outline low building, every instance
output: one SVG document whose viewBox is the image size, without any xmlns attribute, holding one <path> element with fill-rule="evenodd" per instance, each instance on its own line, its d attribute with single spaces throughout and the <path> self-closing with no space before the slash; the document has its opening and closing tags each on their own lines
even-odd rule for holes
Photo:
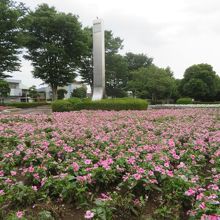
<svg viewBox="0 0 220 220">
<path fill-rule="evenodd" d="M 84 84 L 78 81 L 74 81 L 74 82 L 67 85 L 68 86 L 58 87 L 58 91 L 59 89 L 63 89 L 67 91 L 66 95 L 65 93 L 65 98 L 63 99 L 67 99 L 71 97 L 71 93 L 72 93 L 74 89 L 84 86 L 85 86 Z M 50 101 L 48 100 L 52 100 L 52 88 L 51 90 L 50 86 L 44 86 L 46 87 L 42 87 L 38 89 L 37 90 L 40 95 L 40 99 Z"/>
<path fill-rule="evenodd" d="M 5 98 L 5 102 L 28 102 L 28 87 L 27 87 L 24 85 L 23 85 L 21 80 L 10 79 L 6 79 L 4 80 L 8 82 L 10 88 L 10 92 L 9 97 Z"/>
</svg>

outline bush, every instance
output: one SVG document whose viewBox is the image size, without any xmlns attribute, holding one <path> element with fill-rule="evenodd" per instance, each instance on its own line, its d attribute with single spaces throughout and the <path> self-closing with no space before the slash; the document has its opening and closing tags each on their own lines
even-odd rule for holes
<svg viewBox="0 0 220 220">
<path fill-rule="evenodd" d="M 147 101 L 141 99 L 125 98 L 116 98 L 114 99 L 105 99 L 98 101 L 92 101 L 88 99 L 81 99 L 83 100 L 77 99 L 73 99 L 63 100 L 62 102 L 58 101 L 53 102 L 52 105 L 52 109 L 55 113 L 56 111 L 61 112 L 66 111 L 81 110 L 85 109 L 86 110 L 146 110 L 148 105 Z"/>
<path fill-rule="evenodd" d="M 191 98 L 179 98 L 176 102 L 176 104 L 192 104 L 193 103 Z"/>
<path fill-rule="evenodd" d="M 6 106 L 10 106 L 18 108 L 29 108 L 45 105 L 49 105 L 49 103 L 43 102 L 29 102 L 31 103 L 27 102 L 15 102 L 13 103 L 5 103 Z"/>
<path fill-rule="evenodd" d="M 85 87 L 80 87 L 75 89 L 74 89 L 71 95 L 73 97 L 82 98 L 86 98 L 87 94 L 87 88 Z"/>
<path fill-rule="evenodd" d="M 52 111 L 55 112 L 61 112 L 70 111 L 74 110 L 74 104 L 72 103 L 68 100 L 57 100 L 53 102 L 52 103 Z"/>
</svg>

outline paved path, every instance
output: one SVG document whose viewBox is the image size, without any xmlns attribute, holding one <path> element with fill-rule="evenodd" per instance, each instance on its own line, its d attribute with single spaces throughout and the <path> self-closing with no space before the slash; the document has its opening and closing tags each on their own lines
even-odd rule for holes
<svg viewBox="0 0 220 220">
<path fill-rule="evenodd" d="M 14 114 L 34 114 L 32 113 L 36 114 L 38 113 L 51 114 L 52 112 L 51 107 L 50 105 L 46 105 L 44 106 L 40 106 L 32 108 L 20 109 L 14 109 L 10 111 L 9 109 L 6 113 L 5 111 L 4 114 L 11 114 L 9 115 Z"/>
</svg>

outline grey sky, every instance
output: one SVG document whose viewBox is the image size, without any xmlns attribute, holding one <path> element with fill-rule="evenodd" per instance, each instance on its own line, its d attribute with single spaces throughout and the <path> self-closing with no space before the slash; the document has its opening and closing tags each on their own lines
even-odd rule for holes
<svg viewBox="0 0 220 220">
<path fill-rule="evenodd" d="M 219 60 L 220 56 L 220 0 L 156 0 L 152 1 L 146 0 L 113 0 L 109 1 L 105 0 L 20 0 L 33 10 L 38 4 L 45 3 L 55 7 L 60 11 L 69 12 L 79 15 L 79 19 L 84 26 L 91 26 L 93 20 L 97 17 L 104 19 L 105 28 L 113 31 L 114 35 L 124 39 L 124 48 L 122 53 L 128 52 L 141 53 L 145 53 L 154 58 L 154 63 L 161 67 L 170 66 L 173 71 L 176 78 L 182 78 L 184 72 L 186 68 L 193 64 L 202 63 L 207 63 L 211 64 L 216 72 L 220 75 L 220 64 Z M 15 79 L 20 79 L 28 86 L 34 84 L 39 85 L 41 81 L 32 78 L 31 70 L 31 66 L 29 62 L 23 61 L 20 73 L 13 73 Z"/>
</svg>

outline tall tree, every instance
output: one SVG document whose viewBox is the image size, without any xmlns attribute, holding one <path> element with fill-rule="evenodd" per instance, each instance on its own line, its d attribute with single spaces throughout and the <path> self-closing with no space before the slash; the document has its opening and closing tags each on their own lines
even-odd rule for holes
<svg viewBox="0 0 220 220">
<path fill-rule="evenodd" d="M 123 97 L 127 95 L 126 90 L 126 88 L 125 90 L 128 80 L 128 67 L 126 59 L 122 56 L 118 54 L 109 54 L 107 55 L 106 66 L 106 93 L 108 96 L 115 97 Z"/>
<path fill-rule="evenodd" d="M 9 82 L 8 84 L 8 82 L 4 80 L 0 80 L 0 103 L 4 103 L 4 98 L 8 96 L 9 96 L 10 92 Z"/>
<path fill-rule="evenodd" d="M 3 78 L 8 77 L 7 73 L 13 72 L 14 71 L 18 71 L 20 66 L 20 62 L 18 56 L 20 54 L 21 50 L 20 51 L 21 45 L 21 37 L 20 33 L 21 29 L 21 22 L 23 17 L 25 13 L 25 9 L 23 5 L 21 4 L 17 4 L 12 1 L 8 0 L 1 0 L 0 3 L 0 79 Z"/>
<path fill-rule="evenodd" d="M 186 70 L 184 74 L 184 78 L 182 79 L 180 88 L 183 96 L 188 96 L 197 100 L 207 101 L 211 101 L 215 99 L 217 91 L 217 76 L 211 65 L 207 64 L 200 64 L 196 65 L 193 65 L 186 69 Z"/>
<path fill-rule="evenodd" d="M 146 68 L 141 68 L 133 72 L 132 77 L 133 75 L 132 80 L 131 79 L 128 83 L 128 88 L 132 91 L 135 96 L 142 98 L 148 98 L 152 99 L 152 100 L 155 104 L 159 98 L 160 99 L 170 98 L 175 89 L 175 79 L 172 77 L 170 75 L 166 70 L 167 69 L 160 68 L 154 65 L 152 65 Z"/>
<path fill-rule="evenodd" d="M 151 65 L 152 65 L 153 61 L 153 58 L 151 58 L 144 54 L 135 54 L 131 52 L 127 53 L 126 52 L 125 59 L 127 60 L 128 66 L 129 71 L 134 71 L 140 68 L 145 68 Z"/>
<path fill-rule="evenodd" d="M 34 12 L 30 12 L 26 19 L 26 46 L 28 50 L 28 54 L 24 57 L 31 60 L 34 68 L 33 73 L 34 77 L 42 79 L 46 83 L 50 85 L 52 90 L 54 100 L 57 99 L 57 90 L 58 86 L 64 86 L 72 82 L 76 75 L 75 73 L 82 55 L 87 54 L 87 40 L 77 16 L 70 14 L 61 13 L 56 11 L 54 7 L 50 7 L 46 4 L 44 4 L 39 6 Z"/>
</svg>

